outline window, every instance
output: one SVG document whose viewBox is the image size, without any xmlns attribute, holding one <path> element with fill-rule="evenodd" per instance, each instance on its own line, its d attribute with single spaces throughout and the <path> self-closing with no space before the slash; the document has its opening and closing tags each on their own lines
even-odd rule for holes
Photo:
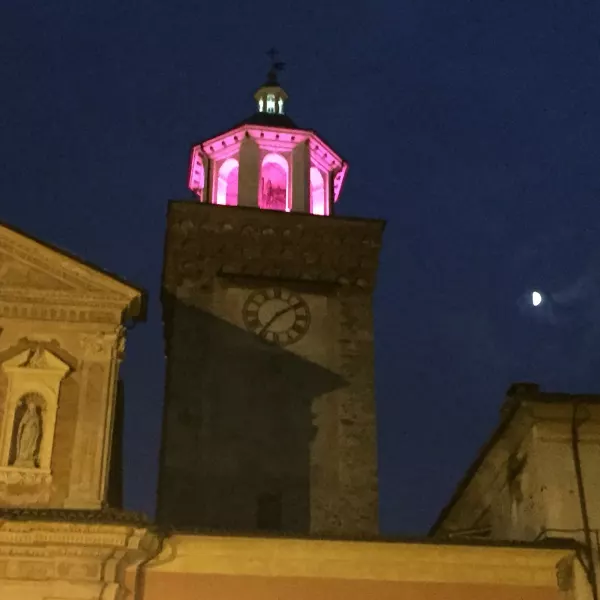
<svg viewBox="0 0 600 600">
<path fill-rule="evenodd" d="M 282 98 L 279 98 L 278 101 L 278 110 L 279 114 L 283 114 L 284 113 L 283 106 L 284 106 L 284 102 Z"/>
<path fill-rule="evenodd" d="M 256 517 L 257 523 L 258 530 L 279 531 L 282 527 L 282 500 L 281 493 L 261 493 L 257 500 L 257 513 Z"/>
<path fill-rule="evenodd" d="M 266 109 L 267 113 L 275 113 L 276 104 L 275 103 L 275 95 L 273 94 L 268 94 L 267 97 L 266 105 Z"/>
<path fill-rule="evenodd" d="M 264 102 L 263 98 L 260 98 L 258 101 L 258 108 L 259 112 L 263 112 L 264 110 Z"/>
<path fill-rule="evenodd" d="M 223 205 L 237 205 L 238 201 L 238 185 L 239 165 L 236 159 L 230 158 L 223 162 L 218 171 L 217 186 L 215 203 Z"/>
</svg>

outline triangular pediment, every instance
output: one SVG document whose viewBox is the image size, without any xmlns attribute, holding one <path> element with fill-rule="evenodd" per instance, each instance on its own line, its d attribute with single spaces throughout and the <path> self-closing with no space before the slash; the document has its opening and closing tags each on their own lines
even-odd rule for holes
<svg viewBox="0 0 600 600">
<path fill-rule="evenodd" d="M 41 347 L 28 349 L 3 362 L 3 367 L 5 371 L 23 370 L 44 371 L 48 371 L 55 372 L 64 376 L 70 369 L 69 365 L 54 354 L 47 350 Z"/>
<path fill-rule="evenodd" d="M 63 297 L 70 300 L 85 299 L 89 301 L 108 302 L 114 305 L 120 305 L 134 318 L 140 315 L 144 295 L 141 290 L 98 268 L 60 249 L 40 241 L 0 222 L 0 301 L 4 297 L 22 296 L 59 299 Z"/>
<path fill-rule="evenodd" d="M 31 264 L 14 257 L 8 252 L 0 251 L 0 280 L 2 288 L 46 290 L 67 290 L 74 291 L 77 287 L 64 280 L 40 269 L 37 269 Z"/>
</svg>

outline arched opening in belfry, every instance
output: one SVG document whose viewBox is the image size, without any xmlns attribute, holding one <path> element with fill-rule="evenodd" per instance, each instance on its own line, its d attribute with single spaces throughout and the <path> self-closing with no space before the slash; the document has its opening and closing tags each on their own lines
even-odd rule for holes
<svg viewBox="0 0 600 600">
<path fill-rule="evenodd" d="M 224 205 L 238 205 L 238 185 L 239 165 L 237 160 L 233 158 L 229 158 L 223 162 L 218 171 L 216 198 L 216 203 Z"/>
<path fill-rule="evenodd" d="M 259 208 L 284 211 L 289 210 L 288 199 L 288 162 L 279 154 L 272 153 L 266 155 L 262 161 L 261 172 L 261 176 L 259 186 Z"/>
<path fill-rule="evenodd" d="M 327 215 L 327 209 L 325 199 L 325 188 L 324 179 L 320 171 L 315 167 L 310 167 L 310 213 L 317 215 Z"/>
</svg>

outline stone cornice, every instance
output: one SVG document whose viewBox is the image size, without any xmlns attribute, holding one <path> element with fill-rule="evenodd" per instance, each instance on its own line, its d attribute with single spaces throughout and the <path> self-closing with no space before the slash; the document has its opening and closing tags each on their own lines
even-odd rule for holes
<svg viewBox="0 0 600 600">
<path fill-rule="evenodd" d="M 175 293 L 178 286 L 187 281 L 207 284 L 218 276 L 268 277 L 282 280 L 326 283 L 366 290 L 373 290 L 384 222 L 376 220 L 352 219 L 277 212 L 244 207 L 234 207 L 204 204 L 193 202 L 172 202 L 169 207 L 164 275 L 164 286 L 168 292 Z"/>
<path fill-rule="evenodd" d="M 545 548 L 431 544 L 395 542 L 357 541 L 335 541 L 312 539 L 256 538 L 191 535 L 175 535 L 165 540 L 162 554 L 147 566 L 149 570 L 181 573 L 261 576 L 327 578 L 331 579 L 453 583 L 484 583 L 556 587 L 556 566 L 562 559 L 574 557 L 574 550 L 566 548 Z"/>
<path fill-rule="evenodd" d="M 115 513 L 110 515 L 104 511 L 79 511 L 3 509 L 0 513 L 0 556 L 7 555 L 36 556 L 71 556 L 114 557 L 117 550 L 147 552 L 153 553 L 157 549 L 159 537 L 149 526 L 134 520 L 140 516 L 123 513 L 119 516 Z M 66 518 L 74 520 L 67 523 Z"/>
<path fill-rule="evenodd" d="M 62 524 L 71 523 L 78 524 L 121 525 L 140 527 L 149 527 L 150 523 L 144 514 L 139 513 L 112 509 L 94 510 L 38 509 L 16 508 L 0 508 L 0 522 L 45 522 L 51 524 Z"/>
<path fill-rule="evenodd" d="M 0 292 L 0 317 L 33 320 L 43 320 L 82 323 L 101 323 L 120 324 L 123 320 L 123 308 L 122 303 L 99 302 L 91 298 L 85 299 L 78 299 L 66 294 L 58 296 L 49 292 L 45 297 L 43 293 L 36 294 L 29 292 L 20 294 L 11 292 Z"/>
</svg>

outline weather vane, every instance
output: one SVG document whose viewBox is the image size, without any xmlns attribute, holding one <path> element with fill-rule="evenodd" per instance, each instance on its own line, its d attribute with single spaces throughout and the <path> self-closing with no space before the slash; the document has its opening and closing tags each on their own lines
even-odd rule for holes
<svg viewBox="0 0 600 600">
<path fill-rule="evenodd" d="M 273 47 L 266 53 L 269 57 L 271 61 L 271 65 L 270 69 L 268 73 L 268 80 L 271 82 L 277 82 L 277 73 L 283 71 L 285 67 L 285 63 L 278 60 L 279 51 Z"/>
</svg>

